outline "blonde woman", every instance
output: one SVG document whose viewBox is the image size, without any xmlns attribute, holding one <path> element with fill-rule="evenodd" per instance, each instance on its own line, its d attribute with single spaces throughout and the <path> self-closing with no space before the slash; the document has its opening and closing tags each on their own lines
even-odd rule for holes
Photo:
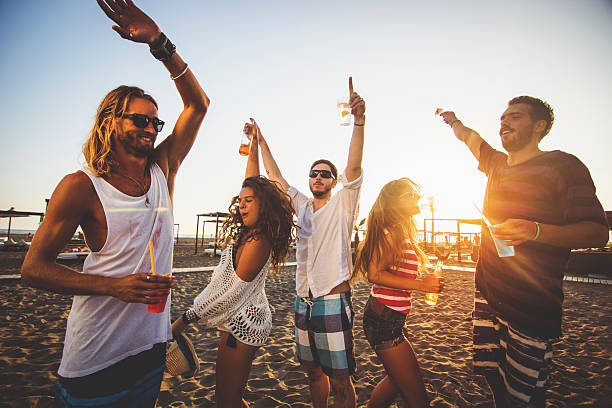
<svg viewBox="0 0 612 408">
<path fill-rule="evenodd" d="M 401 178 L 390 182 L 383 187 L 368 216 L 366 236 L 359 249 L 356 261 L 354 279 L 359 278 L 374 285 L 364 311 L 363 326 L 367 340 L 383 363 L 387 376 L 375 387 L 367 407 L 387 407 L 400 395 L 405 405 L 412 407 L 426 407 L 426 395 L 423 381 L 415 354 L 408 340 L 408 334 L 405 327 L 406 316 L 411 312 L 412 290 L 418 290 L 424 292 L 440 292 L 443 286 L 443 279 L 431 274 L 426 275 L 424 279 L 418 279 L 418 271 L 424 269 L 427 263 L 427 257 L 417 245 L 416 234 L 416 225 L 413 217 L 418 213 L 419 186 L 407 178 Z"/>
</svg>

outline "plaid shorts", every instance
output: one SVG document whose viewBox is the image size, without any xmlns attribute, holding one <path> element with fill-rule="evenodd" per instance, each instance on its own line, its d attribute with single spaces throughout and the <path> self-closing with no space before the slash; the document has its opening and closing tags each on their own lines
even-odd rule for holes
<svg viewBox="0 0 612 408">
<path fill-rule="evenodd" d="M 500 375 L 505 385 L 508 398 L 512 407 L 533 406 L 545 406 L 545 387 L 552 359 L 552 343 L 549 339 L 533 337 L 523 333 L 502 319 L 490 306 L 480 292 L 476 288 L 474 297 L 475 303 L 473 317 L 473 361 L 475 373 L 483 375 L 491 374 Z"/>
<path fill-rule="evenodd" d="M 296 297 L 295 310 L 295 335 L 297 348 L 296 352 L 298 360 L 304 366 L 316 367 L 320 366 L 323 372 L 330 377 L 340 378 L 351 376 L 355 371 L 355 359 L 353 351 L 353 312 L 350 292 L 311 298 L 304 298 Z"/>
</svg>

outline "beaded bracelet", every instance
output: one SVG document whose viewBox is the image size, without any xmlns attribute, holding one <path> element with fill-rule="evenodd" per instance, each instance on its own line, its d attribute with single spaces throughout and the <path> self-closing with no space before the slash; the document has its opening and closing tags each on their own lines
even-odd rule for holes
<svg viewBox="0 0 612 408">
<path fill-rule="evenodd" d="M 183 323 L 187 325 L 195 321 L 199 320 L 199 318 L 193 309 L 187 309 L 182 316 Z"/>
</svg>

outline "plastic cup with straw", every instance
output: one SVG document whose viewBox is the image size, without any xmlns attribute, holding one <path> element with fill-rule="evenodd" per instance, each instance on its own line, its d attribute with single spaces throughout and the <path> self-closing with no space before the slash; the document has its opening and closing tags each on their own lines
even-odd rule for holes
<svg viewBox="0 0 612 408">
<path fill-rule="evenodd" d="M 148 313 L 161 313 L 165 310 L 165 306 L 167 302 L 168 293 L 166 295 L 158 297 L 152 297 L 158 299 L 162 299 L 160 303 L 152 304 L 148 304 Z M 151 274 L 154 275 L 156 274 L 155 269 L 155 264 L 153 248 L 151 240 L 148 244 L 149 248 L 149 251 L 151 263 Z M 154 289 L 154 291 L 160 291 L 164 292 L 168 289 Z"/>
</svg>

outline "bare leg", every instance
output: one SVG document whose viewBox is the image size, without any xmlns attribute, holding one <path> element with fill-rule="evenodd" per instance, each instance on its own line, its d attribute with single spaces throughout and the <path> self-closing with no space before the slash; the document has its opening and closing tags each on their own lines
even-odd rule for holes
<svg viewBox="0 0 612 408">
<path fill-rule="evenodd" d="M 397 388 L 390 379 L 387 375 L 378 383 L 371 395 L 366 408 L 387 408 L 393 403 L 399 392 Z"/>
<path fill-rule="evenodd" d="M 307 368 L 307 372 L 312 402 L 314 408 L 326 408 L 330 389 L 329 379 L 325 373 L 324 374 L 320 367 L 315 367 L 313 368 Z"/>
<path fill-rule="evenodd" d="M 251 365 L 258 347 L 250 346 L 236 340 L 236 348 L 227 345 L 227 341 L 229 333 L 223 332 L 218 346 L 216 365 L 216 398 L 218 407 L 225 407 L 238 408 L 248 406 L 242 397 L 249 376 Z"/>
<path fill-rule="evenodd" d="M 425 407 L 427 403 L 425 388 L 418 363 L 412 347 L 408 341 L 404 341 L 397 346 L 386 349 L 376 351 L 376 353 L 382 361 L 389 378 L 401 395 L 405 403 L 411 407 Z M 376 397 L 385 399 L 382 391 L 392 389 L 387 384 Z M 387 398 L 391 398 L 390 394 Z"/>
<path fill-rule="evenodd" d="M 354 408 L 356 405 L 356 396 L 354 387 L 350 376 L 345 378 L 330 378 L 331 386 L 335 393 L 334 400 L 335 401 L 334 406 L 340 408 Z"/>
</svg>

